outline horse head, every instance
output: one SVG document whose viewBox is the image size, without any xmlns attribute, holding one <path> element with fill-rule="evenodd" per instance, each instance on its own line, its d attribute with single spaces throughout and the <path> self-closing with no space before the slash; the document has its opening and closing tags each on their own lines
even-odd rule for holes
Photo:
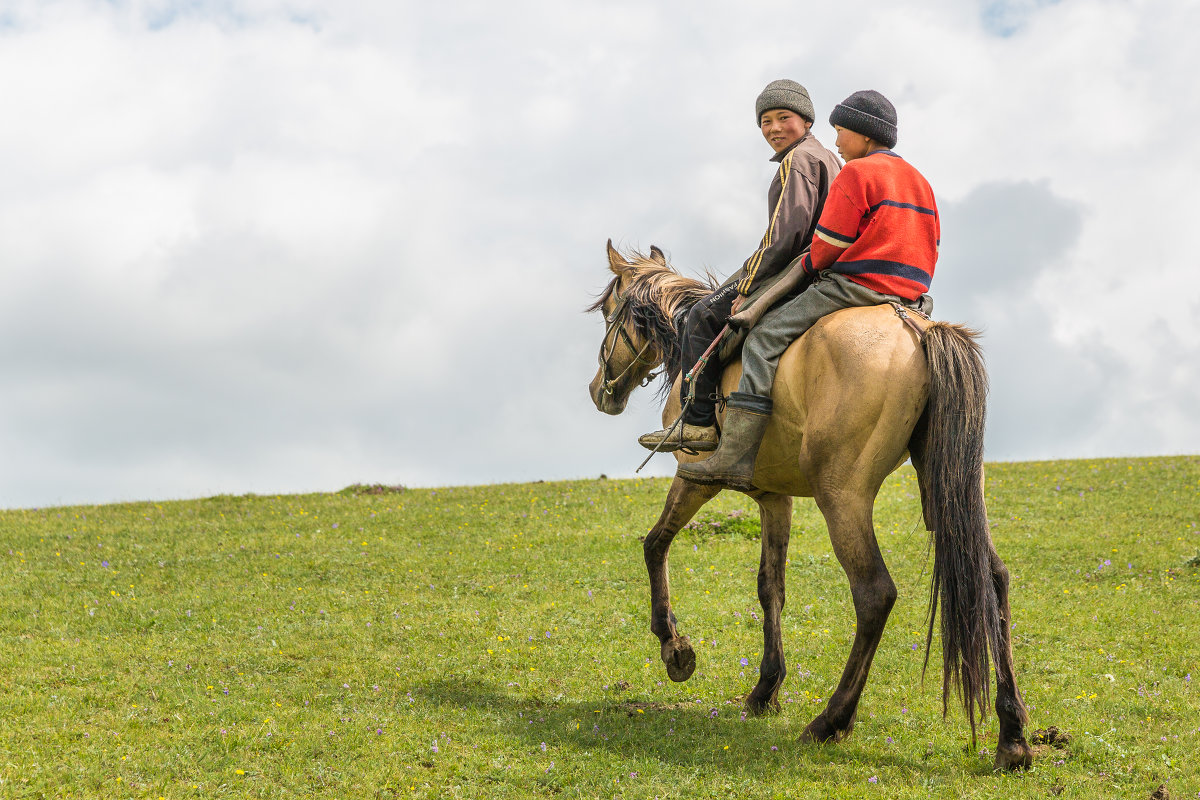
<svg viewBox="0 0 1200 800">
<path fill-rule="evenodd" d="M 635 318 L 635 298 L 630 289 L 638 280 L 636 265 L 626 260 L 613 246 L 610 239 L 607 244 L 609 267 L 614 276 L 592 309 L 601 311 L 605 319 L 605 330 L 598 357 L 598 369 L 589 386 L 589 393 L 597 409 L 611 415 L 620 414 L 624 409 L 633 390 L 653 376 L 651 370 L 665 359 L 645 330 L 640 331 Z M 653 247 L 652 254 L 661 257 L 661 251 Z"/>
<path fill-rule="evenodd" d="M 680 370 L 676 356 L 677 336 L 672 319 L 679 310 L 690 305 L 709 291 L 709 287 L 700 282 L 679 275 L 669 266 L 663 252 L 653 245 L 648 256 L 634 253 L 628 261 L 608 240 L 607 251 L 610 271 L 614 276 L 598 300 L 589 310 L 600 310 L 605 316 L 605 330 L 598 357 L 599 367 L 589 386 L 589 393 L 597 409 L 605 413 L 615 415 L 623 411 L 633 390 L 650 382 L 656 375 L 654 368 L 663 364 L 668 387 Z"/>
</svg>

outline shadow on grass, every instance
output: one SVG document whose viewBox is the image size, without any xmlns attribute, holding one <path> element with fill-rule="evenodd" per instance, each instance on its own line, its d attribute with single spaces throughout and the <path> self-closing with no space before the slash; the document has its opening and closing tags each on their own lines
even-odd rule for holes
<svg viewBox="0 0 1200 800">
<path fill-rule="evenodd" d="M 889 767 L 928 777 L 992 773 L 989 765 L 982 757 L 944 758 L 917 757 L 858 744 L 853 736 L 845 742 L 819 745 L 797 741 L 809 719 L 790 711 L 782 726 L 772 719 L 743 718 L 741 705 L 693 701 L 657 703 L 615 694 L 589 701 L 518 696 L 505 687 L 474 680 L 443 678 L 423 686 L 423 699 L 434 704 L 476 712 L 485 725 L 525 744 L 531 752 L 542 746 L 574 748 L 579 751 L 607 750 L 625 760 L 652 760 L 668 766 L 693 767 L 718 763 L 755 772 L 777 772 L 782 766 L 816 780 L 831 768 L 850 767 L 865 769 Z"/>
</svg>

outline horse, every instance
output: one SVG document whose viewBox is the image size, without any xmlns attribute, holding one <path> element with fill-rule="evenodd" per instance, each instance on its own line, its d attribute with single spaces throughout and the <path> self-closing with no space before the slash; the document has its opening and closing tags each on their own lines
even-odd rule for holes
<svg viewBox="0 0 1200 800">
<path fill-rule="evenodd" d="M 983 493 L 983 436 L 988 384 L 976 332 L 961 325 L 910 318 L 908 326 L 891 305 L 844 309 L 822 319 L 783 353 L 772 393 L 774 409 L 755 462 L 753 490 L 745 491 L 759 506 L 762 534 L 757 589 L 763 612 L 764 646 L 757 683 L 744 702 L 749 714 L 779 711 L 778 693 L 786 674 L 780 627 L 793 497 L 813 497 L 824 518 L 835 554 L 849 581 L 857 624 L 845 669 L 825 708 L 803 729 L 801 741 L 838 742 L 851 734 L 872 660 L 898 593 L 876 541 L 872 519 L 874 500 L 885 478 L 910 459 L 916 471 L 925 526 L 930 532 L 933 554 L 925 661 L 927 667 L 939 603 L 943 661 L 943 716 L 947 716 L 952 688 L 961 700 L 975 744 L 977 722 L 986 716 L 990 690 L 989 659 L 994 666 L 999 733 L 994 762 L 997 769 L 1026 769 L 1032 764 L 1032 751 L 1023 734 L 1029 717 L 1016 682 L 1010 636 L 1009 574 L 991 540 Z M 607 244 L 611 281 L 588 310 L 604 312 L 605 332 L 589 394 L 598 411 L 621 414 L 633 390 L 649 383 L 659 367 L 664 375 L 664 426 L 680 414 L 680 375 L 674 319 L 715 286 L 676 273 L 659 248 L 624 255 Z M 671 608 L 667 558 L 674 536 L 724 487 L 695 484 L 675 475 L 662 512 L 642 543 L 651 596 L 650 629 L 660 642 L 660 656 L 672 681 L 686 681 L 695 670 L 695 653 Z M 723 368 L 721 394 L 735 390 L 742 370 L 737 360 Z M 710 455 L 675 453 L 680 462 Z"/>
</svg>

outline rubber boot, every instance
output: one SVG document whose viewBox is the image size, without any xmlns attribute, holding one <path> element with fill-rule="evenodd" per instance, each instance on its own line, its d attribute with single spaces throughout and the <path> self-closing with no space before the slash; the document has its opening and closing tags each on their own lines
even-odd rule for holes
<svg viewBox="0 0 1200 800">
<path fill-rule="evenodd" d="M 740 490 L 753 489 L 754 466 L 764 430 L 770 418 L 773 403 L 769 397 L 733 391 L 728 398 L 725 417 L 718 448 L 712 456 L 702 461 L 680 465 L 676 473 L 686 480 L 707 485 L 721 485 Z"/>
</svg>

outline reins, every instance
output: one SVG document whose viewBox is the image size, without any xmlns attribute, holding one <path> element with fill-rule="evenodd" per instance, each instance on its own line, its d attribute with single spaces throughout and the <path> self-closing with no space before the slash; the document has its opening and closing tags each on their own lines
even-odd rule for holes
<svg viewBox="0 0 1200 800">
<path fill-rule="evenodd" d="M 628 296 L 622 295 L 613 311 L 606 319 L 606 329 L 599 355 L 599 363 L 603 380 L 602 388 L 605 394 L 611 396 L 615 385 L 621 381 L 637 364 L 652 365 L 654 362 L 642 358 L 653 341 L 648 337 L 645 343 L 636 353 L 634 357 L 621 373 L 615 377 L 609 379 L 610 361 L 616 349 L 617 337 L 612 336 L 614 329 L 626 346 L 631 352 L 635 350 L 635 346 L 623 323 L 622 317 L 629 301 Z M 651 371 L 641 382 L 642 388 L 650 384 L 660 373 Z"/>
</svg>

